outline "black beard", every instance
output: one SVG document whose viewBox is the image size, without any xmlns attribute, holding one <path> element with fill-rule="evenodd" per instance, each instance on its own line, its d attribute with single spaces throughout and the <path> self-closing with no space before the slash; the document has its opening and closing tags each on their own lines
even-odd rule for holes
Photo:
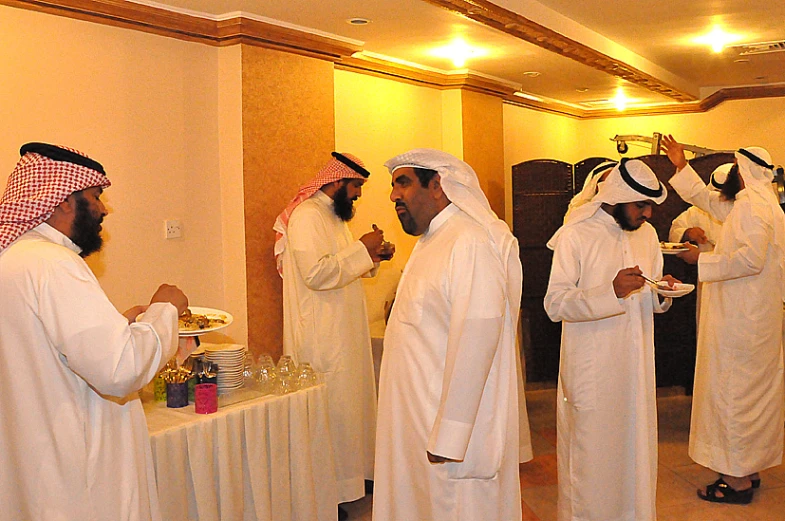
<svg viewBox="0 0 785 521">
<path fill-rule="evenodd" d="M 734 201 L 738 193 L 741 189 L 741 179 L 738 168 L 738 165 L 734 164 L 731 168 L 727 176 L 726 180 L 722 185 L 720 189 L 720 193 L 723 199 L 729 201 Z"/>
<path fill-rule="evenodd" d="M 634 226 L 628 219 L 624 212 L 623 204 L 617 204 L 614 209 L 612 215 L 621 228 L 625 231 L 633 231 L 637 230 L 641 226 Z"/>
<path fill-rule="evenodd" d="M 82 249 L 80 256 L 84 258 L 100 250 L 104 241 L 100 235 L 100 225 L 103 218 L 96 219 L 91 213 L 88 201 L 81 194 L 77 194 L 76 199 L 76 214 L 72 226 L 70 239 Z"/>
<path fill-rule="evenodd" d="M 400 202 L 395 205 L 396 209 L 402 206 L 406 211 L 403 213 L 398 213 L 397 215 L 405 233 L 415 236 L 420 235 L 416 233 L 417 225 L 411 215 L 408 211 L 408 209 L 404 203 Z"/>
<path fill-rule="evenodd" d="M 353 205 L 353 200 L 348 198 L 346 185 L 342 185 L 334 194 L 333 199 L 334 213 L 342 220 L 346 222 L 350 221 L 353 217 L 355 212 Z"/>
</svg>

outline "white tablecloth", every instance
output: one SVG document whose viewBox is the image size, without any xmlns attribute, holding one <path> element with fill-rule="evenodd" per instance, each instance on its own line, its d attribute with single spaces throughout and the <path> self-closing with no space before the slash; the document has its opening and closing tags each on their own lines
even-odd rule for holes
<svg viewBox="0 0 785 521">
<path fill-rule="evenodd" d="M 218 412 L 208 415 L 195 414 L 193 405 L 179 409 L 169 409 L 162 402 L 145 404 L 162 514 L 165 521 L 238 521 L 261 520 L 287 521 L 336 520 L 337 500 L 334 465 L 326 412 L 326 386 L 322 384 L 292 394 L 259 398 L 220 408 Z"/>
</svg>

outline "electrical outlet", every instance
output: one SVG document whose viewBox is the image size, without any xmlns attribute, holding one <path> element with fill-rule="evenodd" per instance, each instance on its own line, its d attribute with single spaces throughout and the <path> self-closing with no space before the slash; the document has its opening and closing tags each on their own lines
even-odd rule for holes
<svg viewBox="0 0 785 521">
<path fill-rule="evenodd" d="M 182 224 L 180 220 L 165 220 L 165 239 L 170 239 L 181 238 L 183 229 Z"/>
</svg>

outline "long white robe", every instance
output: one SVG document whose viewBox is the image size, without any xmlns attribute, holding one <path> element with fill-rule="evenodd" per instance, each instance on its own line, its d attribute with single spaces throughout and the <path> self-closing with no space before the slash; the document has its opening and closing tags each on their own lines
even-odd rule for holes
<svg viewBox="0 0 785 521">
<path fill-rule="evenodd" d="M 384 352 L 381 366 L 373 521 L 461 521 L 502 521 L 522 519 L 518 466 L 519 456 L 519 411 L 515 340 L 518 302 L 507 302 L 507 272 L 485 229 L 454 205 L 449 205 L 432 220 L 427 231 L 418 241 L 402 275 L 384 339 Z M 461 462 L 429 464 L 426 451 Z"/>
<path fill-rule="evenodd" d="M 294 209 L 288 225 L 286 249 L 283 254 L 284 353 L 292 355 L 297 362 L 308 362 L 325 377 L 328 389 L 328 413 L 336 467 L 338 502 L 352 501 L 365 496 L 364 479 L 373 479 L 373 464 L 376 418 L 376 393 L 370 334 L 364 292 L 360 277 L 376 273 L 373 261 L 363 243 L 353 238 L 346 224 L 334 213 L 331 199 L 320 190 Z"/>
<path fill-rule="evenodd" d="M 782 342 L 783 307 L 779 291 L 782 273 L 769 245 L 773 236 L 771 212 L 779 209 L 751 203 L 748 191 L 741 190 L 724 221 L 722 231 L 713 253 L 701 253 L 698 264 L 698 279 L 704 283 L 703 304 L 700 317 L 689 449 L 690 457 L 698 463 L 725 475 L 744 476 L 781 464 L 783 451 L 783 406 L 784 394 Z M 670 182 L 684 200 L 711 212 L 709 192 L 692 169 L 688 166 L 672 177 Z"/>
<path fill-rule="evenodd" d="M 86 263 L 76 254 L 79 250 L 67 237 L 44 223 L 25 234 L 0 254 L 0 366 L 5 369 L 0 380 L 0 448 L 0 501 L 3 519 L 18 521 L 130 520 L 160 520 L 152 457 L 144 413 L 136 392 L 147 384 L 177 349 L 177 309 L 169 303 L 152 304 L 140 322 L 130 325 L 109 301 Z"/>
<path fill-rule="evenodd" d="M 685 232 L 690 228 L 700 227 L 704 232 L 709 242 L 698 246 L 701 252 L 712 251 L 720 235 L 722 227 L 722 222 L 716 219 L 706 212 L 695 206 L 691 206 L 673 220 L 669 233 L 669 240 L 672 242 L 681 242 Z M 701 304 L 704 297 L 703 292 L 703 283 L 699 281 L 697 286 L 696 307 L 696 324 L 699 320 Z M 729 212 L 732 203 L 727 203 Z"/>
<path fill-rule="evenodd" d="M 668 310 L 671 300 L 661 303 L 648 285 L 622 299 L 615 297 L 612 281 L 621 269 L 638 265 L 645 276 L 655 279 L 661 278 L 663 262 L 655 229 L 647 222 L 634 232 L 624 232 L 610 215 L 599 209 L 591 218 L 564 229 L 554 253 L 552 268 L 544 305 L 551 320 L 563 322 L 557 402 L 557 450 L 559 485 L 558 519 L 589 521 L 647 521 L 656 519 L 655 507 L 657 468 L 657 427 L 653 313 Z"/>
</svg>

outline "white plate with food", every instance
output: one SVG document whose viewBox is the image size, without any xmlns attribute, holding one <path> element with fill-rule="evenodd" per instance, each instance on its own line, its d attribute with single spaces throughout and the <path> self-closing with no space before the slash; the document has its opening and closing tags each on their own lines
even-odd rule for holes
<svg viewBox="0 0 785 521">
<path fill-rule="evenodd" d="M 653 285 L 654 291 L 666 297 L 680 297 L 691 293 L 695 288 L 694 284 L 680 283 L 675 283 L 672 288 L 666 281 L 659 281 L 657 284 Z"/>
<path fill-rule="evenodd" d="M 198 336 L 225 328 L 232 323 L 233 319 L 232 315 L 224 311 L 211 308 L 189 306 L 188 311 L 179 317 L 179 336 Z"/>
<path fill-rule="evenodd" d="M 686 244 L 680 243 L 664 242 L 660 242 L 660 249 L 663 254 L 676 254 L 684 252 L 689 251 L 689 248 L 684 245 Z"/>
</svg>

